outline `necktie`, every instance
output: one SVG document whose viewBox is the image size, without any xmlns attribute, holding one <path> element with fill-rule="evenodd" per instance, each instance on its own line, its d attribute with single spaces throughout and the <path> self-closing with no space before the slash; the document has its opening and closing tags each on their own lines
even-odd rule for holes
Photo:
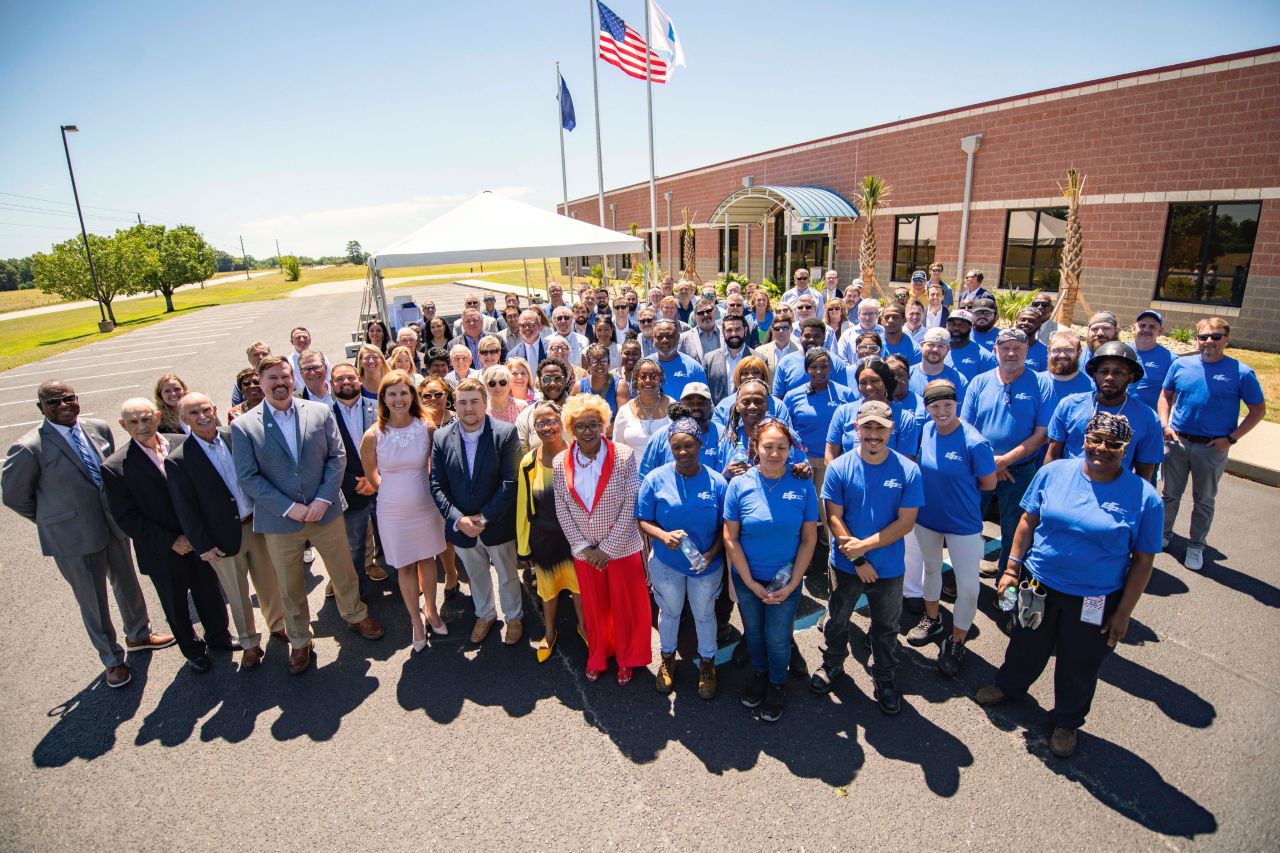
<svg viewBox="0 0 1280 853">
<path fill-rule="evenodd" d="M 97 487 L 101 487 L 102 482 L 99 461 L 95 452 L 87 447 L 85 441 L 81 438 L 79 430 L 73 427 L 69 432 L 72 444 L 76 451 L 83 461 L 91 479 Z"/>
</svg>

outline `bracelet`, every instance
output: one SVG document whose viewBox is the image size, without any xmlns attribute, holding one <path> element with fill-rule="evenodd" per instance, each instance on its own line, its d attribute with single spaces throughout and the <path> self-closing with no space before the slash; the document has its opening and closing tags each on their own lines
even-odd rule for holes
<svg viewBox="0 0 1280 853">
<path fill-rule="evenodd" d="M 1025 562 L 1023 558 L 1019 557 L 1015 557 L 1011 555 L 1007 559 L 1007 563 L 1016 563 L 1023 566 Z"/>
</svg>

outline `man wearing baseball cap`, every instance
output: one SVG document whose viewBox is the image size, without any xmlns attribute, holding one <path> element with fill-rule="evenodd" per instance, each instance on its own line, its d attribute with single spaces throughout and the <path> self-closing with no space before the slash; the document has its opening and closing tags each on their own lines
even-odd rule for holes
<svg viewBox="0 0 1280 853">
<path fill-rule="evenodd" d="M 926 330 L 921 345 L 921 361 L 910 368 L 909 390 L 922 399 L 925 386 L 934 379 L 947 379 L 955 386 L 958 406 L 962 406 L 969 380 L 949 363 L 947 357 L 950 350 L 951 337 L 945 329 L 936 327 Z"/>
<path fill-rule="evenodd" d="M 1127 445 L 1122 463 L 1124 468 L 1132 470 L 1145 480 L 1150 480 L 1156 467 L 1163 461 L 1164 452 L 1162 431 L 1155 413 L 1128 391 L 1132 383 L 1143 377 L 1143 366 L 1132 348 L 1120 341 L 1111 341 L 1101 345 L 1086 365 L 1086 372 L 1096 385 L 1097 392 L 1073 394 L 1060 401 L 1054 411 L 1047 432 L 1049 440 L 1046 463 L 1062 458 L 1082 458 L 1085 432 L 1094 414 L 1100 412 L 1126 416 L 1133 436 Z"/>
<path fill-rule="evenodd" d="M 724 467 L 719 458 L 720 427 L 713 419 L 714 409 L 713 399 L 708 385 L 702 382 L 690 382 L 685 385 L 678 403 L 671 406 L 672 410 L 677 405 L 682 406 L 698 425 L 701 432 L 701 445 L 700 462 L 718 472 Z M 674 460 L 670 447 L 669 436 L 665 430 L 656 430 L 647 442 L 638 466 L 638 472 L 642 480 L 651 471 Z"/>
<path fill-rule="evenodd" d="M 1033 308 L 1026 308 L 1019 312 L 1015 319 L 1015 327 L 1023 331 L 1028 340 L 1028 352 L 1026 360 L 1027 369 L 1036 372 L 1040 372 L 1048 369 L 1048 347 L 1037 337 L 1043 321 L 1040 312 Z"/>
<path fill-rule="evenodd" d="M 927 285 L 928 275 L 922 270 L 918 270 L 912 273 L 910 291 L 910 299 L 918 300 L 923 304 L 927 304 Z"/>
<path fill-rule="evenodd" d="M 857 414 L 858 449 L 842 455 L 829 466 L 821 494 L 825 506 L 833 546 L 830 551 L 831 589 L 822 650 L 823 662 L 810 679 L 810 690 L 819 694 L 828 694 L 848 655 L 850 618 L 861 595 L 867 595 L 870 609 L 874 698 L 883 712 L 892 715 L 901 711 L 901 701 L 894 682 L 897 663 L 905 555 L 904 536 L 912 530 L 919 507 L 924 506 L 924 491 L 919 470 L 914 462 L 887 447 L 895 423 L 889 404 L 873 400 L 864 403 Z"/>
<path fill-rule="evenodd" d="M 1163 318 L 1158 311 L 1146 310 L 1138 313 L 1133 326 L 1133 347 L 1143 368 L 1142 374 L 1130 387 L 1130 393 L 1155 411 L 1164 379 L 1174 360 L 1172 352 L 1157 342 L 1157 338 L 1162 334 Z"/>
<path fill-rule="evenodd" d="M 1079 364 L 1081 370 L 1083 371 L 1092 355 L 1102 344 L 1119 339 L 1119 332 L 1118 321 L 1115 314 L 1109 311 L 1102 311 L 1094 314 L 1089 320 L 1084 348 L 1082 352 Z"/>
<path fill-rule="evenodd" d="M 1039 455 L 1053 411 L 1053 395 L 1047 379 L 1026 369 L 1027 337 L 1017 328 L 1002 330 L 996 340 L 997 368 L 979 375 L 971 381 L 961 411 L 961 419 L 973 426 L 991 443 L 997 468 L 997 484 L 995 490 L 982 492 L 982 507 L 984 516 L 992 500 L 998 501 L 1001 536 L 1001 547 L 997 569 L 983 568 L 980 573 L 985 577 L 993 577 L 1005 570 L 1014 535 L 1022 515 L 1020 503 L 1035 473 Z"/>
<path fill-rule="evenodd" d="M 1000 330 L 996 327 L 997 315 L 997 306 L 994 298 L 984 297 L 975 300 L 969 310 L 973 317 L 972 339 L 986 349 L 994 353 L 995 340 Z"/>
<path fill-rule="evenodd" d="M 946 327 L 950 340 L 950 351 L 947 357 L 948 363 L 957 370 L 970 382 L 978 375 L 996 368 L 996 360 L 993 353 L 972 340 L 971 334 L 974 323 L 974 316 L 968 309 L 960 308 L 951 312 L 946 321 Z"/>
</svg>

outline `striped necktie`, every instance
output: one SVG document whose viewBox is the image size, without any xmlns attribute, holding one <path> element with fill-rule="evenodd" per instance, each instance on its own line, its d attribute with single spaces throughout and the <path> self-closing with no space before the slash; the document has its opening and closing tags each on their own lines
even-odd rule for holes
<svg viewBox="0 0 1280 853">
<path fill-rule="evenodd" d="M 71 442 L 76 451 L 83 461 L 91 479 L 97 487 L 101 487 L 102 483 L 99 460 L 94 452 L 87 447 L 85 440 L 81 438 L 80 430 L 76 427 L 72 427 L 69 431 Z"/>
</svg>

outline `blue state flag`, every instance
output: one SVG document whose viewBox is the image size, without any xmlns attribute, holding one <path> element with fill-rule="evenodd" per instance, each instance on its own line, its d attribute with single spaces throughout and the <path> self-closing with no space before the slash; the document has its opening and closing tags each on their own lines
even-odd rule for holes
<svg viewBox="0 0 1280 853">
<path fill-rule="evenodd" d="M 559 98 L 561 114 L 561 121 L 563 129 L 569 131 L 573 131 L 576 126 L 576 120 L 574 108 L 571 96 L 562 75 L 560 77 L 560 87 Z"/>
</svg>

